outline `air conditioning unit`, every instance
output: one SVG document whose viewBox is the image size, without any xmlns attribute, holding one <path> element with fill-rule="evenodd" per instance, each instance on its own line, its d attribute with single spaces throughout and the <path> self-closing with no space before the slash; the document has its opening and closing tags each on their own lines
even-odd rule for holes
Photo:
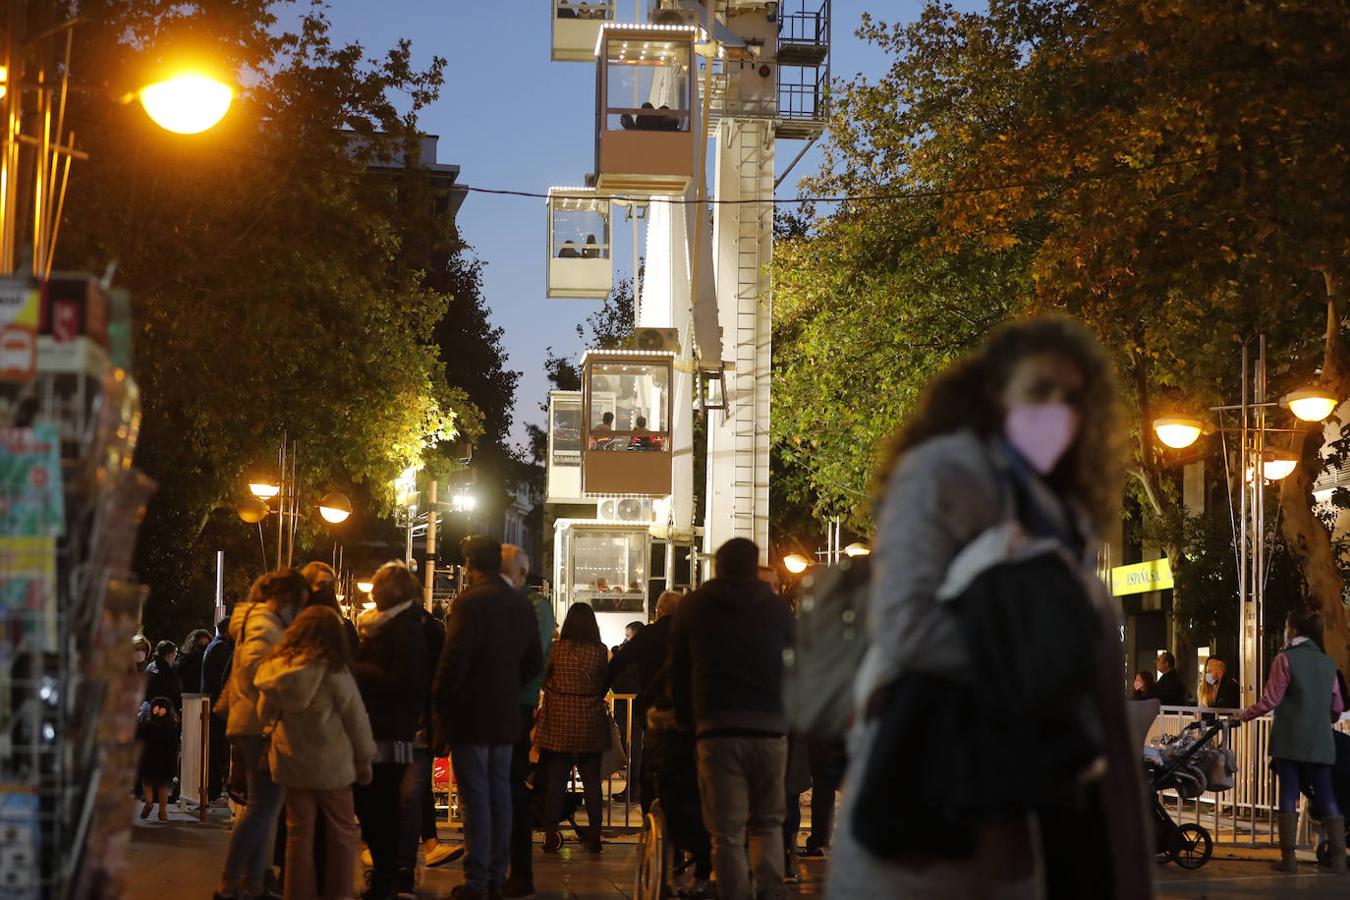
<svg viewBox="0 0 1350 900">
<path fill-rule="evenodd" d="M 617 497 L 603 499 L 598 503 L 597 516 L 600 521 L 630 524 L 652 524 L 655 519 L 652 498 Z"/>
<path fill-rule="evenodd" d="M 646 351 L 664 351 L 678 354 L 680 349 L 679 334 L 678 329 L 670 328 L 639 328 L 634 331 L 632 341 L 635 349 Z"/>
</svg>

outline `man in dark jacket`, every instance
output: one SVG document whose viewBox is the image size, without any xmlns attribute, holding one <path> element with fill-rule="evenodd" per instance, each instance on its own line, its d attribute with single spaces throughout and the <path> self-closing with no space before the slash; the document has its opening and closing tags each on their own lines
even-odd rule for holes
<svg viewBox="0 0 1350 900">
<path fill-rule="evenodd" d="M 1163 706 L 1178 706 L 1189 705 L 1188 693 L 1175 669 L 1175 659 L 1172 653 L 1164 650 L 1158 654 L 1156 665 L 1159 675 L 1155 689 L 1155 695 Z"/>
<path fill-rule="evenodd" d="M 234 648 L 234 643 L 228 632 L 229 615 L 217 623 L 215 636 L 208 644 L 202 660 L 200 680 L 196 690 L 210 696 L 213 710 L 227 682 Z M 229 747 L 226 735 L 226 718 L 213 712 L 210 718 L 208 789 L 208 797 L 214 801 L 222 795 L 229 766 Z"/>
<path fill-rule="evenodd" d="M 182 688 L 175 666 L 177 647 L 172 641 L 164 640 L 156 643 L 154 657 L 145 669 L 146 683 L 144 701 L 150 701 L 157 697 L 168 698 L 172 703 L 181 720 L 182 708 Z"/>
<path fill-rule="evenodd" d="M 464 811 L 465 865 L 466 884 L 457 886 L 451 897 L 475 900 L 500 891 L 505 881 L 511 833 L 511 794 L 510 777 L 512 746 L 519 737 L 521 687 L 540 671 L 543 665 L 535 615 L 529 601 L 503 579 L 501 543 L 487 537 L 469 537 L 461 545 L 469 588 L 457 596 L 446 624 L 446 637 L 434 685 L 439 747 L 448 745 Z"/>
<path fill-rule="evenodd" d="M 373 865 L 366 898 L 393 897 L 398 862 L 400 811 L 400 789 L 407 765 L 413 761 L 414 741 L 425 710 L 428 685 L 427 649 L 421 623 L 421 586 L 402 563 L 390 562 L 381 567 L 374 576 L 371 595 L 376 607 L 363 613 L 358 622 L 360 642 L 352 669 L 369 717 L 376 750 L 371 783 L 354 787 L 356 810 Z"/>
<path fill-rule="evenodd" d="M 758 576 L 759 549 L 752 541 L 735 537 L 716 550 L 714 578 L 681 602 L 671 632 L 670 681 L 677 722 L 696 731 L 699 781 L 704 822 L 712 836 L 713 860 L 720 897 L 783 897 L 784 857 L 782 851 L 787 722 L 782 697 L 783 649 L 792 646 L 793 622 L 787 607 Z M 748 834 L 756 888 L 752 894 L 745 847 Z"/>
<path fill-rule="evenodd" d="M 609 684 L 617 693 L 619 678 L 631 674 L 636 687 L 636 695 L 633 706 L 631 746 L 629 752 L 629 769 L 630 781 L 625 793 L 633 796 L 618 796 L 627 801 L 638 800 L 645 814 L 654 798 L 642 770 L 642 742 L 646 724 L 647 712 L 651 705 L 650 688 L 654 679 L 667 662 L 674 615 L 682 595 L 674 591 L 665 591 L 658 597 L 655 622 L 639 630 L 633 637 L 618 648 L 611 658 L 607 672 Z M 639 788 L 633 792 L 634 781 Z"/>
<path fill-rule="evenodd" d="M 211 633 L 204 629 L 194 629 L 181 646 L 175 666 L 180 682 L 181 692 L 185 694 L 200 692 L 202 669 L 205 651 L 212 639 Z"/>
<path fill-rule="evenodd" d="M 530 771 L 531 733 L 543 681 L 542 670 L 523 685 L 520 697 L 520 726 L 512 751 L 511 773 L 512 811 L 509 875 L 503 887 L 503 898 L 521 898 L 534 896 L 532 859 L 533 847 L 533 825 L 531 813 L 531 792 L 527 781 Z M 541 593 L 532 589 L 528 583 L 530 564 L 528 555 L 519 547 L 506 544 L 502 546 L 502 577 L 529 601 L 535 616 L 542 660 L 548 660 L 555 623 L 551 602 Z"/>
</svg>

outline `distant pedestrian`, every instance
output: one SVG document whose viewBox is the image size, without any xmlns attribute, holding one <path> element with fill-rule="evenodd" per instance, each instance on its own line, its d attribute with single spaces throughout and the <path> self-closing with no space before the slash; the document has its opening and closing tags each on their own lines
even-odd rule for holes
<svg viewBox="0 0 1350 900">
<path fill-rule="evenodd" d="M 783 839 L 788 724 L 783 701 L 783 652 L 793 643 L 793 621 L 788 607 L 758 575 L 759 547 L 745 538 L 733 538 L 719 547 L 714 558 L 715 577 L 680 602 L 671 634 L 670 683 L 677 720 L 682 726 L 696 731 L 698 774 L 704 822 L 711 835 L 713 862 L 720 897 L 728 899 L 785 897 Z"/>
<path fill-rule="evenodd" d="M 273 727 L 269 749 L 269 762 L 274 782 L 285 787 L 287 820 L 285 900 L 305 900 L 319 896 L 315 856 L 316 824 L 321 817 L 326 845 L 324 895 L 335 898 L 350 898 L 360 836 L 354 823 L 353 783 L 370 783 L 375 747 L 367 713 L 349 666 L 349 650 L 339 615 L 323 606 L 309 606 L 298 615 L 268 658 L 259 666 L 255 682 L 260 695 L 259 716 Z"/>
<path fill-rule="evenodd" d="M 1286 618 L 1285 649 L 1272 660 L 1269 677 L 1262 698 L 1239 715 L 1244 722 L 1274 711 L 1268 747 L 1278 779 L 1279 792 L 1277 824 L 1281 858 L 1274 866 L 1277 871 L 1297 872 L 1295 848 L 1297 837 L 1299 792 L 1310 790 L 1314 806 L 1326 829 L 1333 870 L 1340 875 L 1347 872 L 1345 822 L 1332 785 L 1332 768 L 1336 760 L 1331 724 L 1338 720 L 1345 707 L 1334 661 L 1320 649 L 1324 627 L 1321 614 L 1315 610 L 1303 608 L 1290 611 Z"/>
<path fill-rule="evenodd" d="M 214 711 L 228 679 L 235 644 L 229 634 L 229 618 L 225 617 L 217 623 L 215 636 L 208 645 L 203 657 L 201 679 L 198 689 L 200 693 L 209 695 L 212 709 L 209 728 L 209 753 L 208 796 L 213 802 L 222 796 L 229 767 L 230 752 L 227 734 L 227 717 Z"/>
<path fill-rule="evenodd" d="M 502 891 L 509 861 L 512 798 L 510 782 L 512 747 L 519 739 L 521 689 L 542 668 L 537 622 L 529 601 L 503 580 L 501 542 L 482 536 L 466 538 L 460 545 L 469 587 L 457 597 L 446 623 L 446 639 L 438 666 L 434 695 L 438 746 L 449 748 L 464 815 L 465 883 L 457 886 L 450 896 L 464 900 L 479 900 Z"/>
<path fill-rule="evenodd" d="M 508 877 L 503 887 L 503 898 L 524 898 L 534 896 L 532 856 L 533 850 L 533 822 L 530 787 L 528 781 L 531 771 L 532 730 L 540 700 L 543 679 L 542 670 L 524 684 L 521 690 L 519 728 L 512 751 L 511 772 L 512 808 L 511 847 Z M 534 612 L 542 660 L 549 658 L 555 625 L 552 604 L 545 595 L 529 586 L 530 560 L 527 554 L 517 546 L 507 544 L 502 546 L 502 576 L 528 601 Z"/>
<path fill-rule="evenodd" d="M 1198 706 L 1208 709 L 1236 709 L 1241 705 L 1240 689 L 1235 679 L 1227 673 L 1225 660 L 1216 656 L 1211 656 L 1206 661 L 1204 678 L 1198 693 Z"/>
<path fill-rule="evenodd" d="M 1163 651 L 1158 654 L 1156 665 L 1159 674 L 1155 684 L 1155 695 L 1163 706 L 1183 706 L 1190 705 L 1190 699 L 1183 683 L 1175 668 L 1175 658 L 1171 652 Z"/>
<path fill-rule="evenodd" d="M 355 625 L 345 614 L 336 593 L 336 573 L 330 565 L 321 561 L 310 561 L 300 571 L 310 585 L 311 591 L 309 605 L 321 605 L 326 606 L 339 614 L 351 653 L 355 655 L 359 642 Z"/>
<path fill-rule="evenodd" d="M 582 836 L 589 853 L 600 854 L 603 804 L 602 785 L 602 755 L 612 744 L 609 712 L 604 699 L 608 691 L 606 677 L 607 655 L 591 605 L 576 601 L 568 608 L 558 641 L 553 644 L 543 683 L 543 698 L 535 740 L 540 753 L 545 785 L 545 852 L 557 852 L 563 841 L 558 829 L 569 775 L 575 764 L 583 784 L 588 829 Z"/>
<path fill-rule="evenodd" d="M 235 644 L 228 682 L 215 710 L 227 716 L 227 734 L 238 749 L 246 781 L 246 804 L 231 831 L 228 851 L 215 900 L 226 900 L 241 895 L 257 897 L 264 893 L 264 879 L 272 859 L 277 820 L 285 800 L 285 788 L 273 781 L 267 759 L 263 723 L 258 714 L 258 691 L 254 680 L 259 667 L 306 602 L 309 588 L 303 577 L 293 570 L 272 572 L 255 581 L 246 600 L 236 605 L 231 617 L 230 632 Z"/>
<path fill-rule="evenodd" d="M 1090 333 L 1066 317 L 1011 320 L 933 380 L 889 451 L 873 551 L 871 593 L 865 621 L 870 642 L 856 678 L 849 764 L 825 892 L 829 898 L 1043 896 L 1132 899 L 1152 897 L 1150 851 L 1137 745 L 1131 742 L 1118 669 L 1119 612 L 1096 577 L 1096 531 L 1118 522 L 1117 401 L 1110 361 Z M 1026 630 L 1014 637 L 1005 626 L 1011 621 Z"/>
<path fill-rule="evenodd" d="M 371 782 L 355 789 L 356 810 L 373 865 L 367 895 L 373 900 L 415 891 L 412 872 L 399 873 L 401 787 L 407 767 L 414 760 L 414 743 L 426 704 L 428 658 L 421 623 L 421 587 L 402 562 L 388 562 L 374 575 L 371 595 L 376 607 L 361 614 L 357 624 L 360 642 L 352 669 L 368 713 L 377 749 Z"/>
<path fill-rule="evenodd" d="M 151 700 L 157 697 L 167 698 L 172 704 L 176 713 L 181 715 L 182 705 L 182 688 L 175 666 L 177 655 L 177 647 L 172 641 L 164 640 L 156 643 L 153 657 L 145 668 L 146 681 L 143 700 Z"/>
<path fill-rule="evenodd" d="M 137 672 L 143 672 L 150 661 L 153 648 L 144 634 L 138 629 L 132 640 L 133 664 Z"/>
<path fill-rule="evenodd" d="M 182 694 L 199 693 L 201 689 L 201 675 L 205 651 L 212 639 L 212 633 L 204 629 L 199 628 L 191 631 L 180 647 L 175 666 L 180 682 L 180 690 Z"/>
<path fill-rule="evenodd" d="M 1131 700 L 1143 700 L 1154 699 L 1156 695 L 1155 679 L 1152 671 L 1140 670 L 1135 673 L 1132 688 Z"/>
<path fill-rule="evenodd" d="M 608 663 L 607 678 L 615 691 L 625 673 L 635 674 L 631 684 L 636 686 L 628 767 L 629 782 L 621 799 L 627 802 L 639 801 L 645 816 L 655 798 L 654 785 L 651 776 L 643 767 L 643 750 L 653 682 L 666 665 L 669 655 L 670 635 L 675 613 L 683 595 L 676 591 L 663 591 L 656 602 L 656 621 L 645 627 L 615 652 Z"/>
<path fill-rule="evenodd" d="M 136 733 L 141 749 L 138 777 L 143 787 L 144 802 L 140 815 L 140 819 L 146 819 L 157 801 L 159 807 L 158 821 L 168 821 L 167 806 L 169 789 L 177 774 L 180 733 L 179 717 L 168 698 L 157 696 L 142 705 Z"/>
</svg>

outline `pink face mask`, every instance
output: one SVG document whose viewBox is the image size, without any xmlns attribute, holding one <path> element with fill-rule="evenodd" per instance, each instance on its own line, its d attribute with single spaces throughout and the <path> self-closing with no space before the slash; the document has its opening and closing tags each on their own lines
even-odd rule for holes
<svg viewBox="0 0 1350 900">
<path fill-rule="evenodd" d="M 1075 439 L 1078 427 L 1078 416 L 1074 409 L 1064 403 L 1043 403 L 1016 406 L 1009 410 L 1005 419 L 1005 437 L 1040 475 L 1045 475 L 1052 471 Z"/>
</svg>

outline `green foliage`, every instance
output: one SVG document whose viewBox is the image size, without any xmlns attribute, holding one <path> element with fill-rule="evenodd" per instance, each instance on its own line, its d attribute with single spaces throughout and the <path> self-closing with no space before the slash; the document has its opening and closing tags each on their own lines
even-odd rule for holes
<svg viewBox="0 0 1350 900">
<path fill-rule="evenodd" d="M 271 3 L 209 0 L 165 6 L 120 0 L 81 1 L 74 74 L 132 78 L 185 44 L 238 74 L 245 87 L 224 123 L 200 137 L 169 136 L 148 122 L 137 107 L 109 104 L 98 94 L 72 94 L 70 118 L 90 161 L 75 166 L 59 246 L 61 268 L 101 271 L 111 259 L 134 298 L 137 364 L 146 410 L 138 462 L 161 484 L 142 532 L 139 565 L 153 592 L 148 618 L 201 620 L 209 605 L 210 551 L 223 545 L 234 561 L 258 559 L 257 539 L 227 511 L 242 493 L 245 473 L 272 461 L 282 433 L 300 443 L 302 494 L 308 499 L 336 487 L 385 509 L 392 478 L 452 437 L 503 427 L 501 416 L 486 424 L 465 388 L 479 392 L 479 384 L 459 376 L 448 381 L 432 330 L 455 307 L 450 294 L 466 281 L 477 290 L 475 265 L 462 259 L 456 234 L 435 215 L 436 190 L 417 160 L 417 113 L 440 90 L 445 60 L 418 71 L 405 40 L 375 60 L 359 44 L 334 45 L 321 4 L 310 7 L 295 33 L 278 34 Z"/>
</svg>

